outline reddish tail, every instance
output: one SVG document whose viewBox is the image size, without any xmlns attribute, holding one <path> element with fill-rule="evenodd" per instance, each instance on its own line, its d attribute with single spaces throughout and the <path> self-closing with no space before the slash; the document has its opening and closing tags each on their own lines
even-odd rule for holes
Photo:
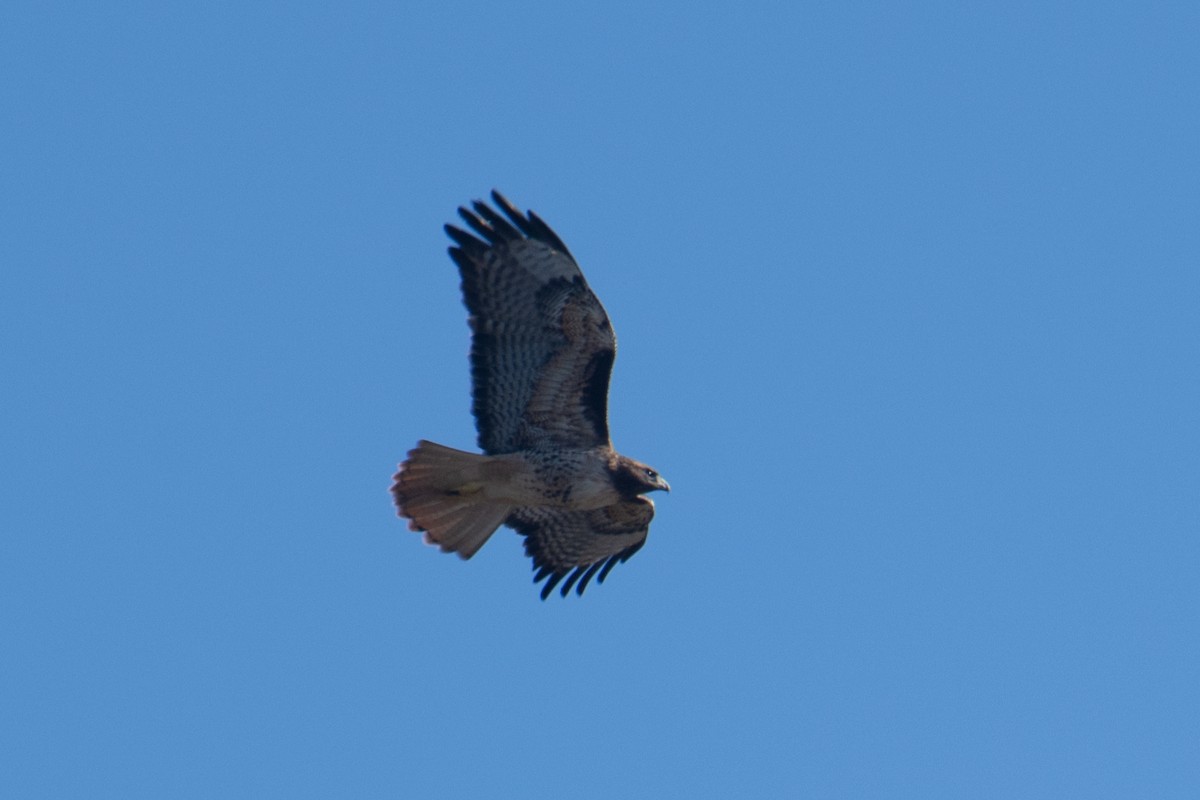
<svg viewBox="0 0 1200 800">
<path fill-rule="evenodd" d="M 455 552 L 465 560 L 473 556 L 511 512 L 510 506 L 488 501 L 483 497 L 481 466 L 489 460 L 488 456 L 460 451 L 422 439 L 400 466 L 391 489 L 399 516 L 408 518 L 411 531 L 425 531 L 425 542 L 438 545 L 443 552 Z"/>
</svg>

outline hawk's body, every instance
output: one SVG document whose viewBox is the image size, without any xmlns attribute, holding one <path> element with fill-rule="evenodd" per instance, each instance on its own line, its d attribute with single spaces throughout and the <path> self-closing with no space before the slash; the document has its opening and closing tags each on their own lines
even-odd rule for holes
<svg viewBox="0 0 1200 800">
<path fill-rule="evenodd" d="M 547 578 L 543 598 L 566 576 L 563 595 L 574 585 L 580 594 L 594 574 L 600 581 L 615 564 L 626 560 L 643 545 L 655 508 L 643 493 L 670 487 L 650 468 L 613 451 L 607 424 L 607 389 L 617 344 L 608 317 L 561 240 L 534 214 L 523 215 L 495 191 L 491 197 L 504 216 L 481 202 L 459 212 L 476 235 L 448 225 L 446 231 L 456 244 L 449 253 L 459 268 L 472 334 L 473 405 L 483 456 L 422 441 L 401 466 L 392 489 L 399 514 L 443 549 L 470 558 L 501 523 L 525 535 L 527 553 L 533 558 L 536 582 Z"/>
</svg>

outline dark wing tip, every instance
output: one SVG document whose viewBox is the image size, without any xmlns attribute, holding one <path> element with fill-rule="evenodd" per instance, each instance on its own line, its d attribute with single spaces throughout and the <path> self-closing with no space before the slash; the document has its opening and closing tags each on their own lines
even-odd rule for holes
<svg viewBox="0 0 1200 800">
<path fill-rule="evenodd" d="M 507 239 L 496 231 L 486 220 L 468 208 L 460 206 L 457 211 L 460 218 L 485 242 L 490 245 L 495 245 L 503 242 Z M 474 201 L 474 208 L 486 207 L 479 201 Z"/>
<path fill-rule="evenodd" d="M 534 232 L 529 228 L 528 221 L 522 213 L 516 206 L 497 190 L 493 189 L 491 192 L 491 197 L 494 204 L 527 236 L 532 236 Z"/>
<path fill-rule="evenodd" d="M 565 598 L 569 593 L 572 587 L 578 580 L 586 567 L 578 567 L 570 575 L 563 584 L 561 590 L 561 596 Z"/>
<path fill-rule="evenodd" d="M 611 570 L 619 563 L 624 563 L 635 554 L 644 546 L 646 540 L 644 537 L 642 540 L 630 546 L 624 550 L 608 558 L 597 576 L 597 582 L 602 584 Z"/>
<path fill-rule="evenodd" d="M 550 227 L 539 217 L 532 211 L 528 211 L 528 218 L 529 224 L 533 231 L 531 238 L 540 240 L 550 245 L 564 254 L 573 260 L 573 257 L 564 243 Z"/>
<path fill-rule="evenodd" d="M 603 559 L 595 563 L 578 566 L 572 571 L 556 572 L 545 566 L 539 568 L 534 578 L 534 584 L 546 581 L 540 592 L 540 598 L 544 601 L 551 595 L 560 582 L 563 582 L 558 594 L 565 599 L 574 587 L 577 596 L 582 596 L 583 592 L 591 578 L 607 562 Z"/>
<path fill-rule="evenodd" d="M 582 596 L 586 587 L 592 578 L 603 566 L 604 561 L 597 561 L 588 567 L 576 589 L 577 595 Z"/>
<path fill-rule="evenodd" d="M 544 600 L 551 594 L 557 584 L 565 577 L 566 573 L 552 573 L 548 578 L 540 593 L 541 599 Z"/>
<path fill-rule="evenodd" d="M 473 201 L 470 208 L 463 206 L 458 208 L 458 214 L 475 235 L 450 225 L 446 226 L 446 232 L 465 253 L 474 256 L 483 252 L 489 247 L 526 238 L 547 244 L 573 260 L 573 256 L 560 238 L 542 219 L 532 212 L 523 213 L 509 200 L 494 188 L 491 193 L 491 200 L 504 216 L 480 200 Z"/>
<path fill-rule="evenodd" d="M 486 245 L 478 239 L 462 229 L 450 224 L 443 225 L 445 232 L 450 239 L 455 242 L 457 248 L 470 255 L 479 255 L 486 251 Z M 452 251 L 456 248 L 451 248 Z"/>
<path fill-rule="evenodd" d="M 533 566 L 535 573 L 533 580 L 535 584 L 545 581 L 540 591 L 540 597 L 544 602 L 562 582 L 559 595 L 566 598 L 574 588 L 577 597 L 582 595 L 594 576 L 600 585 L 616 565 L 625 562 L 637 552 L 644 545 L 644 540 L 609 557 L 562 571 L 556 570 L 538 560 Z"/>
<path fill-rule="evenodd" d="M 483 202 L 477 200 L 473 202 L 473 210 L 482 220 L 486 221 L 495 236 L 504 241 L 513 241 L 522 238 L 522 233 L 507 220 Z"/>
</svg>

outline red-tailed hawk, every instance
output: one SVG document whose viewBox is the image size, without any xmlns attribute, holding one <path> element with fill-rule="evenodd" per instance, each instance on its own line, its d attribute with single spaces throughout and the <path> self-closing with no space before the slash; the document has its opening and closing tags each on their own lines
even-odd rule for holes
<svg viewBox="0 0 1200 800">
<path fill-rule="evenodd" d="M 606 313 L 561 239 L 534 213 L 523 214 L 495 190 L 491 199 L 504 216 L 479 200 L 458 212 L 474 234 L 448 224 L 444 229 L 456 245 L 448 249 L 461 274 L 463 298 L 470 314 L 473 408 L 482 456 L 421 440 L 400 466 L 391 489 L 399 515 L 408 518 L 410 530 L 423 531 L 427 542 L 470 559 L 502 523 L 525 535 L 525 551 L 533 559 L 534 583 L 546 580 L 540 597 L 545 599 L 561 581 L 564 598 L 573 586 L 580 595 L 594 575 L 600 583 L 617 563 L 626 561 L 644 545 L 655 504 L 643 494 L 670 487 L 653 468 L 614 452 L 607 421 L 607 391 L 617 343 Z"/>
</svg>

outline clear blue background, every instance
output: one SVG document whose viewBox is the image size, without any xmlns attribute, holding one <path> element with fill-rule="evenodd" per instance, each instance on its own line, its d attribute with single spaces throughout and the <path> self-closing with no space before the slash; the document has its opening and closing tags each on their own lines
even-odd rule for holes
<svg viewBox="0 0 1200 800">
<path fill-rule="evenodd" d="M 0 541 L 0 795 L 8 797 L 649 797 L 1196 798 L 1200 793 L 1200 19 L 1195 3 L 624 3 L 166 4 L 8 4 L 0 15 L 0 374 L 3 529 Z M 504 530 L 470 563 L 436 553 L 395 518 L 387 489 L 397 461 L 421 437 L 470 448 L 466 323 L 441 224 L 493 185 L 549 220 L 579 258 L 621 336 L 610 413 L 617 447 L 658 467 L 672 483 L 643 551 L 580 599 L 539 601 L 518 536 Z"/>
</svg>

